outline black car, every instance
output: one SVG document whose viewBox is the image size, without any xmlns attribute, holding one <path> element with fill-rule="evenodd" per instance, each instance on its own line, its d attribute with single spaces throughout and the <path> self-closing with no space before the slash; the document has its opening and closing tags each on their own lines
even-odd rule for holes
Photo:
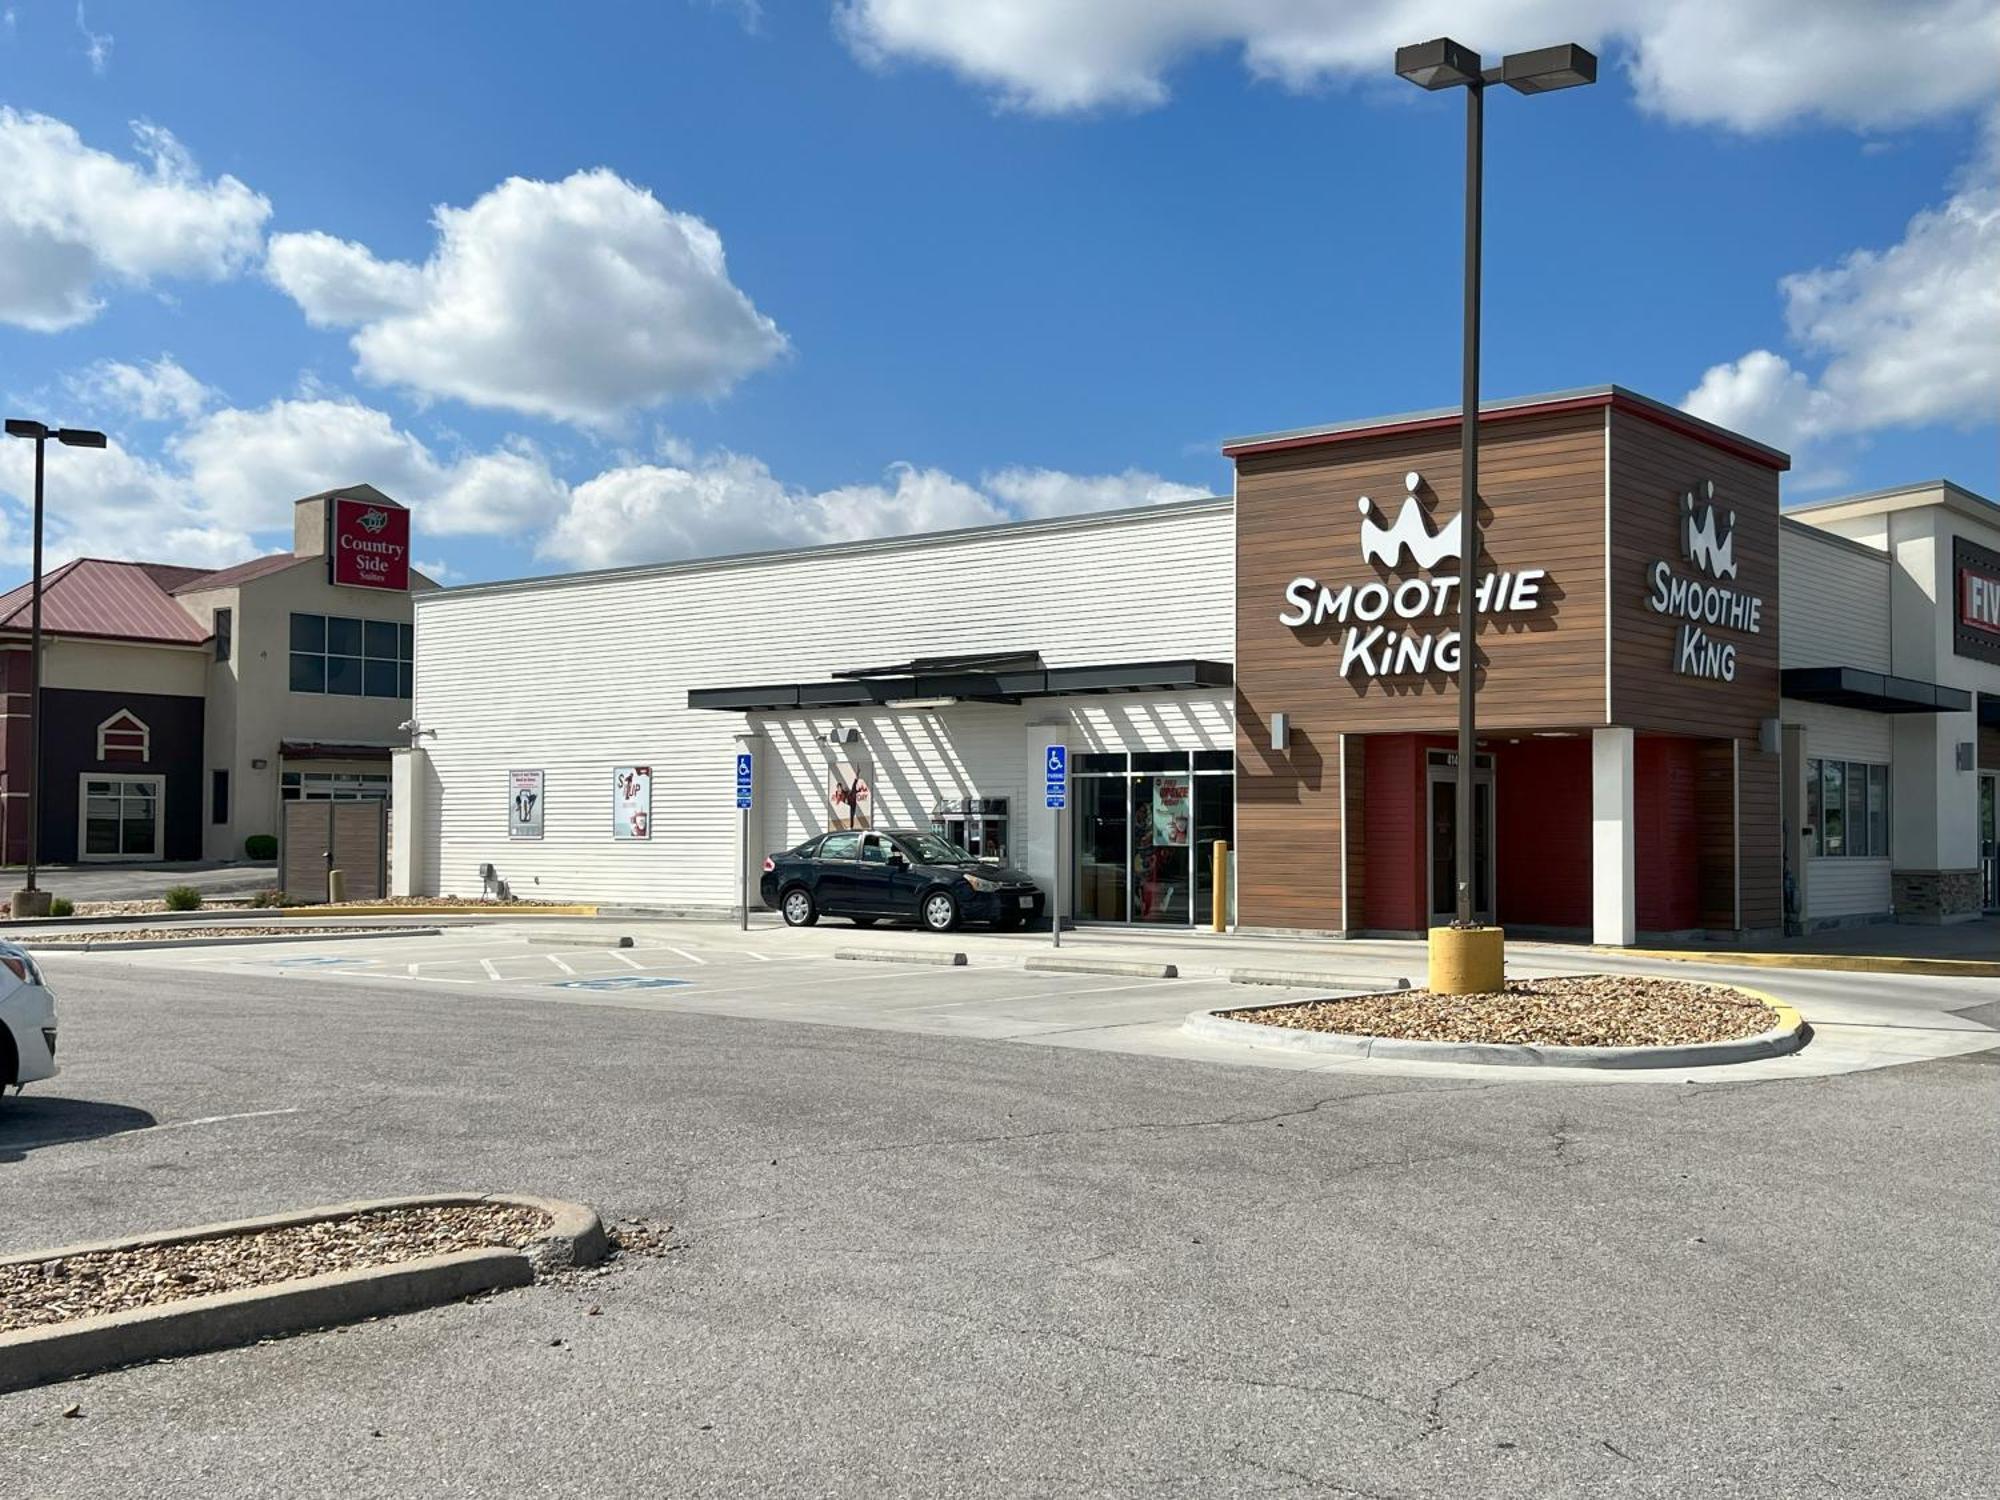
<svg viewBox="0 0 2000 1500">
<path fill-rule="evenodd" d="M 883 919 L 912 920 L 933 931 L 950 931 L 962 921 L 987 922 L 1007 928 L 1044 915 L 1046 897 L 1032 879 L 1021 871 L 985 861 L 932 833 L 894 829 L 826 833 L 764 860 L 760 889 L 763 903 L 780 911 L 789 926 L 810 926 L 823 915 L 847 917 L 864 926 Z"/>
</svg>

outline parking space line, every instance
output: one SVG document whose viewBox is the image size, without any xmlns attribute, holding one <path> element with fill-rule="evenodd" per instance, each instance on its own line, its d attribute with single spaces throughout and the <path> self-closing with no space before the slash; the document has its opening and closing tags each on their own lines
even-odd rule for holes
<svg viewBox="0 0 2000 1500">
<path fill-rule="evenodd" d="M 621 953 L 615 952 L 608 952 L 606 956 L 613 958 L 634 970 L 642 970 L 646 967 Z"/>
<path fill-rule="evenodd" d="M 572 966 L 556 955 L 552 954 L 545 954 L 544 956 L 564 974 L 574 976 L 577 972 Z"/>
<path fill-rule="evenodd" d="M 287 1107 L 216 1115 L 189 1120 L 168 1122 L 144 1128 L 140 1133 L 176 1130 L 239 1120 L 287 1115 L 303 1112 L 301 1107 Z"/>
<path fill-rule="evenodd" d="M 676 954 L 689 961 L 698 965 L 706 965 L 709 961 L 686 949 L 669 944 L 661 944 L 665 949 Z"/>
<path fill-rule="evenodd" d="M 768 955 L 752 950 L 744 950 L 749 958 L 761 962 L 767 962 L 771 961 Z"/>
<path fill-rule="evenodd" d="M 496 982 L 500 982 L 502 978 L 493 960 L 481 957 L 478 961 L 489 979 Z"/>
</svg>

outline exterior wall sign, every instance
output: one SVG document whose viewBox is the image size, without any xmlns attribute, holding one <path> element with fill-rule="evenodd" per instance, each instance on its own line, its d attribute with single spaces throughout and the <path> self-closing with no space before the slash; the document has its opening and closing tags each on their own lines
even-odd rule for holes
<svg viewBox="0 0 2000 1500">
<path fill-rule="evenodd" d="M 515 840 L 540 840 L 543 836 L 544 772 L 538 770 L 518 771 L 509 772 L 510 809 L 509 838 Z"/>
<path fill-rule="evenodd" d="M 1955 654 L 2000 665 L 2000 554 L 1960 537 L 1953 537 L 1953 563 L 1957 604 L 1953 627 L 1953 649 Z"/>
<path fill-rule="evenodd" d="M 649 840 L 651 833 L 651 808 L 652 772 L 650 766 L 627 766 L 614 769 L 614 838 L 620 840 Z"/>
<path fill-rule="evenodd" d="M 1683 560 L 1709 577 L 1688 577 L 1662 558 L 1647 567 L 1647 605 L 1657 613 L 1682 621 L 1675 639 L 1672 658 L 1676 673 L 1731 683 L 1736 677 L 1737 643 L 1716 635 L 1723 630 L 1739 635 L 1761 634 L 1762 597 L 1718 582 L 1738 575 L 1734 549 L 1735 512 L 1729 512 L 1726 523 L 1718 523 L 1713 481 L 1706 481 L 1681 495 L 1680 537 Z"/>
<path fill-rule="evenodd" d="M 872 772 L 867 768 L 844 760 L 829 765 L 828 801 L 830 830 L 866 829 L 872 826 Z"/>
<path fill-rule="evenodd" d="M 410 558 L 410 514 L 407 510 L 337 496 L 332 505 L 330 560 L 331 580 L 336 585 L 402 592 L 409 590 Z"/>
<path fill-rule="evenodd" d="M 1410 576 L 1329 587 L 1308 576 L 1295 577 L 1285 588 L 1286 609 L 1278 615 L 1279 623 L 1294 629 L 1325 626 L 1329 621 L 1346 627 L 1341 640 L 1340 675 L 1372 679 L 1459 670 L 1460 632 L 1455 628 L 1433 629 L 1433 622 L 1458 619 L 1461 578 L 1456 572 L 1438 576 Z M 1418 494 L 1422 476 L 1413 470 L 1405 476 L 1406 497 L 1394 522 L 1384 526 L 1370 497 L 1360 497 L 1360 551 L 1363 559 L 1388 572 L 1426 574 L 1448 559 L 1458 560 L 1462 553 L 1462 514 L 1433 531 Z M 1483 614 L 1530 613 L 1542 609 L 1545 568 L 1490 572 L 1478 580 L 1475 608 Z"/>
</svg>

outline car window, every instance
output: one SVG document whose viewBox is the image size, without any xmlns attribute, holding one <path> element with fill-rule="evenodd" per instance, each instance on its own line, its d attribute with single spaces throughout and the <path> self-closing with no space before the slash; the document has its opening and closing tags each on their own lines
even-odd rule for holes
<svg viewBox="0 0 2000 1500">
<path fill-rule="evenodd" d="M 823 839 L 817 852 L 817 858 L 849 860 L 856 858 L 861 838 L 859 832 L 831 833 Z"/>
<path fill-rule="evenodd" d="M 876 835 L 870 835 L 863 841 L 862 854 L 863 862 L 887 863 L 890 855 L 891 847 L 888 840 Z"/>
<path fill-rule="evenodd" d="M 961 847 L 932 835 L 916 835 L 900 841 L 915 862 L 926 864 L 969 864 L 978 862 L 973 855 Z"/>
</svg>

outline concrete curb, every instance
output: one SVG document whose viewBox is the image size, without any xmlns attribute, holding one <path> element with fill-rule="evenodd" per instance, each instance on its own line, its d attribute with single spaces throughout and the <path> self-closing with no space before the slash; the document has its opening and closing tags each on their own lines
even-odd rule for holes
<svg viewBox="0 0 2000 1500">
<path fill-rule="evenodd" d="M 937 951 L 917 949 L 836 949 L 833 956 L 837 960 L 896 963 L 918 965 L 958 967 L 966 966 L 968 961 L 966 953 L 957 951 Z"/>
<path fill-rule="evenodd" d="M 125 1365 L 192 1354 L 434 1306 L 486 1291 L 522 1286 L 550 1271 L 594 1264 L 608 1253 L 608 1239 L 597 1213 L 583 1205 L 518 1194 L 436 1194 L 363 1201 L 0 1258 L 0 1268 L 90 1253 L 186 1243 L 240 1233 L 337 1219 L 372 1211 L 409 1207 L 505 1204 L 539 1208 L 552 1220 L 543 1237 L 521 1249 L 480 1249 L 237 1290 L 160 1305 L 0 1334 L 0 1392 L 18 1390 Z"/>
<path fill-rule="evenodd" d="M 1602 951 L 1621 957 L 1729 967 L 1760 967 L 1866 973 L 1881 973 L 1965 978 L 2000 977 L 2000 962 L 1984 960 L 1932 958 L 1909 956 L 1844 954 L 1798 954 L 1767 952 L 1701 952 L 1611 948 Z"/>
<path fill-rule="evenodd" d="M 275 909 L 289 916 L 344 916 L 364 921 L 371 916 L 504 916 L 510 923 L 517 916 L 597 916 L 597 906 L 531 906 L 526 902 L 467 902 L 462 906 L 342 906 L 281 906 Z"/>
<path fill-rule="evenodd" d="M 1717 1042 L 1662 1046 L 1588 1047 L 1518 1044 L 1438 1042 L 1299 1030 L 1230 1019 L 1226 1011 L 1208 1010 L 1189 1013 L 1181 1029 L 1196 1038 L 1257 1047 L 1290 1049 L 1348 1058 L 1542 1068 L 1629 1070 L 1717 1066 L 1783 1056 L 1800 1050 L 1810 1037 L 1810 1029 L 1794 1008 L 1763 993 L 1738 986 L 1723 986 L 1751 996 L 1777 1012 L 1779 1025 L 1755 1036 Z"/>
<path fill-rule="evenodd" d="M 1280 986 L 1302 988 L 1329 988 L 1345 992 L 1373 993 L 1382 991 L 1382 981 L 1369 977 L 1336 974 L 1323 971 L 1282 969 L 1228 969 L 1221 976 L 1228 982 L 1236 984 Z M 1393 987 L 1397 990 L 1406 990 L 1412 987 L 1408 977 L 1398 977 Z"/>
<path fill-rule="evenodd" d="M 1026 971 L 1041 972 L 1097 974 L 1139 978 L 1173 979 L 1179 976 L 1178 966 L 1172 963 L 1161 963 L 1130 960 L 1104 959 L 1050 955 L 1025 959 L 1021 965 Z"/>
<path fill-rule="evenodd" d="M 629 949 L 634 946 L 634 939 L 629 935 L 613 935 L 593 936 L 577 934 L 554 934 L 534 933 L 526 936 L 525 941 L 534 946 L 600 949 L 608 948 Z"/>
<path fill-rule="evenodd" d="M 324 928 L 308 932 L 280 932 L 250 937 L 174 938 L 140 940 L 88 939 L 82 943 L 61 943 L 45 937 L 16 940 L 22 947 L 42 952 L 76 952 L 80 953 L 167 950 L 202 947 L 261 945 L 440 935 L 443 929 L 436 927 L 408 927 L 379 931 L 351 931 L 334 928 Z"/>
</svg>

